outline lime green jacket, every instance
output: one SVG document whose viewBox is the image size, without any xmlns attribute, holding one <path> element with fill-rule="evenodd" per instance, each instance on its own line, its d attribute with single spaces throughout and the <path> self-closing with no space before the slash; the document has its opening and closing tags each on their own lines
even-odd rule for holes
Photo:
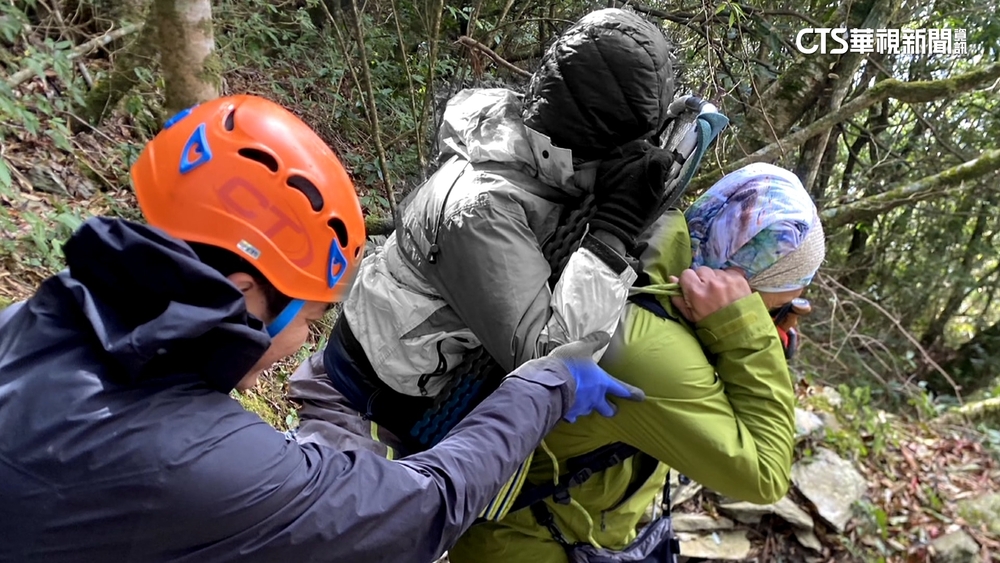
<svg viewBox="0 0 1000 563">
<path fill-rule="evenodd" d="M 766 505 L 783 497 L 789 486 L 794 440 L 793 386 L 776 329 L 761 298 L 755 293 L 718 311 L 693 326 L 683 319 L 665 296 L 658 298 L 673 319 L 663 319 L 633 304 L 629 304 L 601 364 L 611 374 L 646 391 L 645 402 L 616 401 L 618 412 L 612 419 L 593 414 L 574 423 L 560 423 L 535 453 L 527 479 L 536 483 L 551 481 L 568 459 L 614 442 L 626 442 L 661 461 L 652 477 L 628 498 L 623 498 L 633 476 L 633 459 L 601 473 L 571 491 L 572 502 L 566 506 L 547 501 L 559 529 L 570 541 L 590 543 L 614 549 L 625 547 L 635 536 L 635 526 L 660 489 L 670 467 L 717 492 L 733 498 Z M 545 528 L 537 524 L 529 509 L 522 509 L 498 521 L 474 525 L 450 552 L 451 563 L 531 562 L 564 563 L 567 557 Z M 690 238 L 681 212 L 670 212 L 654 227 L 650 245 L 641 258 L 653 288 L 666 283 L 668 275 L 677 275 L 691 264 Z"/>
</svg>

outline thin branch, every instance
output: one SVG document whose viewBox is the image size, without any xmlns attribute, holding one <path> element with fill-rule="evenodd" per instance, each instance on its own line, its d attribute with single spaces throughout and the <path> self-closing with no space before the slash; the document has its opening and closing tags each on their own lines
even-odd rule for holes
<svg viewBox="0 0 1000 563">
<path fill-rule="evenodd" d="M 900 206 L 934 197 L 940 188 L 959 185 L 968 180 L 986 175 L 1000 170 L 1000 148 L 981 154 L 979 157 L 920 180 L 892 187 L 884 192 L 870 196 L 839 206 L 826 209 L 820 213 L 824 224 L 829 229 L 864 219 L 868 219 Z"/>
<path fill-rule="evenodd" d="M 528 17 L 499 24 L 492 29 L 491 32 L 496 32 L 503 28 L 514 25 L 522 25 L 528 23 L 536 23 L 540 22 L 553 23 L 560 23 L 568 26 L 574 24 L 574 21 L 561 18 L 537 17 Z"/>
<path fill-rule="evenodd" d="M 438 0 L 435 4 L 435 13 L 433 14 L 432 29 L 427 31 L 430 31 L 429 44 L 428 69 L 424 92 L 424 98 L 417 126 L 422 138 L 428 115 L 431 111 L 435 88 L 435 71 L 437 62 L 441 24 L 443 18 L 444 0 Z"/>
<path fill-rule="evenodd" d="M 481 10 L 483 0 L 476 0 L 472 11 L 469 17 L 467 25 L 467 33 L 470 37 L 474 36 L 477 28 L 479 15 Z"/>
<path fill-rule="evenodd" d="M 459 36 L 458 43 L 483 52 L 501 66 L 511 71 L 520 76 L 530 77 L 531 73 L 512 64 L 501 57 L 487 46 L 467 36 Z"/>
<path fill-rule="evenodd" d="M 390 214 L 396 219 L 396 200 L 389 173 L 387 157 L 382 141 L 382 137 L 378 114 L 378 110 L 373 87 L 366 46 L 364 41 L 365 37 L 361 22 L 361 14 L 356 0 L 351 0 L 352 17 L 350 19 L 353 24 L 356 40 L 358 44 L 360 61 L 367 105 L 367 112 L 372 128 L 372 133 L 389 207 Z"/>
<path fill-rule="evenodd" d="M 60 37 L 66 36 L 72 38 L 70 27 L 66 23 L 62 15 L 62 7 L 58 0 L 53 0 L 51 7 L 47 7 L 54 15 L 57 22 L 60 28 L 61 33 Z M 94 88 L 94 82 L 92 77 L 88 70 L 84 61 L 78 61 L 76 66 L 85 82 L 89 91 Z"/>
<path fill-rule="evenodd" d="M 953 388 L 956 397 L 960 404 L 963 402 L 960 392 L 961 388 L 947 372 L 943 370 L 940 366 L 928 353 L 920 344 L 902 325 L 899 321 L 880 305 L 869 298 L 846 287 L 831 277 L 827 276 L 821 274 L 827 283 L 829 283 L 841 290 L 863 301 L 877 310 L 886 318 L 890 320 L 904 337 L 914 346 L 923 357 L 925 361 L 935 369 Z"/>
<path fill-rule="evenodd" d="M 518 35 L 514 33 L 503 34 L 498 45 L 496 50 L 502 52 L 506 52 L 506 48 L 512 38 Z M 519 21 L 525 18 L 527 11 L 534 5 L 530 2 L 522 2 L 522 6 L 515 16 L 512 19 L 512 21 Z M 499 23 L 501 20 L 498 20 L 498 25 Z"/>
<path fill-rule="evenodd" d="M 491 31 L 493 35 L 492 34 L 491 40 L 494 41 L 496 40 L 496 35 L 499 29 L 505 24 L 500 23 L 505 19 L 514 3 L 514 0 L 506 0 L 506 1 L 494 27 Z"/>
<path fill-rule="evenodd" d="M 818 120 L 778 141 L 774 142 L 731 164 L 729 168 L 735 170 L 752 163 L 769 161 L 779 157 L 791 149 L 799 146 L 809 139 L 844 121 L 877 103 L 890 98 L 907 103 L 921 103 L 947 98 L 985 86 L 1000 78 L 1000 63 L 993 63 L 977 70 L 940 80 L 905 82 L 895 79 L 886 79 Z M 721 174 L 720 170 L 710 176 L 706 174 L 700 178 L 698 184 L 715 181 Z"/>
<path fill-rule="evenodd" d="M 371 132 L 379 161 L 383 182 L 392 215 L 396 219 L 396 203 L 388 172 L 385 152 L 382 144 L 378 117 L 364 43 L 364 36 L 357 10 L 356 0 L 352 0 L 353 20 L 358 43 L 361 51 L 360 55 L 364 85 L 359 79 L 352 65 L 348 63 L 347 66 L 357 87 L 362 93 L 365 98 L 365 110 L 372 128 Z M 340 31 L 338 23 L 324 2 L 320 2 L 322 8 L 330 22 L 346 60 L 348 55 L 347 44 Z"/>
<path fill-rule="evenodd" d="M 88 54 L 95 49 L 102 47 L 124 36 L 132 33 L 140 29 L 143 26 L 139 24 L 131 24 L 108 32 L 75 47 L 67 55 L 67 59 L 72 60 Z M 25 68 L 15 73 L 8 78 L 7 82 L 9 87 L 13 88 L 18 86 L 32 77 L 36 74 L 35 68 Z"/>
<path fill-rule="evenodd" d="M 408 85 L 410 105 L 415 127 L 414 130 L 415 139 L 418 155 L 418 160 L 422 180 L 426 180 L 427 159 L 424 150 L 422 134 L 420 127 L 418 126 L 420 115 L 417 108 L 416 93 L 410 68 L 408 61 L 408 54 L 406 50 L 404 38 L 398 14 L 398 5 L 396 0 L 391 0 L 393 15 L 403 63 Z"/>
</svg>

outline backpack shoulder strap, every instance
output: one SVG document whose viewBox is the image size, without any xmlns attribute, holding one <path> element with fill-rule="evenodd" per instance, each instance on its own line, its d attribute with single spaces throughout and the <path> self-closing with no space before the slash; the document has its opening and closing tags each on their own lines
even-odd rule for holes
<svg viewBox="0 0 1000 563">
<path fill-rule="evenodd" d="M 638 293 L 629 296 L 627 300 L 651 312 L 661 318 L 669 318 L 669 315 L 664 307 L 654 295 L 646 293 Z"/>
<path fill-rule="evenodd" d="M 569 503 L 569 489 L 586 481 L 594 474 L 610 468 L 639 453 L 638 449 L 623 443 L 617 442 L 567 460 L 566 465 L 568 472 L 560 478 L 558 483 L 549 483 L 537 485 L 526 483 L 508 512 L 513 512 L 532 505 L 551 497 L 560 503 Z"/>
</svg>

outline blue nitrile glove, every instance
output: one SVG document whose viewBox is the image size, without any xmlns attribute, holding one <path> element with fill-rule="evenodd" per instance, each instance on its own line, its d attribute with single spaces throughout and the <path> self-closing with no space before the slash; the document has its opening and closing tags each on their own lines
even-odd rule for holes
<svg viewBox="0 0 1000 563">
<path fill-rule="evenodd" d="M 604 416 L 611 417 L 617 412 L 615 406 L 607 400 L 607 395 L 637 401 L 645 400 L 644 392 L 640 389 L 622 382 L 611 376 L 594 362 L 593 355 L 609 343 L 611 337 L 605 332 L 595 332 L 577 341 L 562 345 L 554 349 L 549 355 L 560 360 L 565 364 L 576 381 L 576 390 L 575 401 L 563 418 L 570 422 L 575 422 L 578 417 L 587 415 L 595 410 Z"/>
</svg>

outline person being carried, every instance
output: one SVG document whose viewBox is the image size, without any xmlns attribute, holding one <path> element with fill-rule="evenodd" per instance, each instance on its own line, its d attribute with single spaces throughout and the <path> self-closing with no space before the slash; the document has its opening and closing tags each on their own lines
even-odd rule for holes
<svg viewBox="0 0 1000 563">
<path fill-rule="evenodd" d="M 33 296 L 0 312 L 0 560 L 24 562 L 232 562 L 433 561 L 464 531 L 559 419 L 583 416 L 595 409 L 612 415 L 605 394 L 641 400 L 641 392 L 617 383 L 593 363 L 592 355 L 608 344 L 599 334 L 558 348 L 551 355 L 523 365 L 436 447 L 398 463 L 364 451 L 344 452 L 316 444 L 297 444 L 243 408 L 228 393 L 253 386 L 262 370 L 303 347 L 311 323 L 349 291 L 366 238 L 361 208 L 349 177 L 334 153 L 305 123 L 275 103 L 252 96 L 234 96 L 207 102 L 179 114 L 146 146 L 130 172 L 139 204 L 149 226 L 111 218 L 90 218 L 64 245 L 67 269 L 45 280 Z"/>
<path fill-rule="evenodd" d="M 449 553 L 451 563 L 550 562 L 582 561 L 567 554 L 596 547 L 621 551 L 635 539 L 637 523 L 661 489 L 670 468 L 725 496 L 754 503 L 775 503 L 788 489 L 794 442 L 793 384 L 773 317 L 801 293 L 817 272 L 825 255 L 824 233 L 814 204 L 795 174 L 769 164 L 752 164 L 725 176 L 683 213 L 673 209 L 664 214 L 642 239 L 640 292 L 631 299 L 600 365 L 615 376 L 644 390 L 647 398 L 642 404 L 623 403 L 613 420 L 589 416 L 572 425 L 558 424 L 535 455 L 523 494 L 569 474 L 570 460 L 621 442 L 642 452 L 592 476 L 580 484 L 523 510 L 517 503 L 502 521 L 475 524 Z"/>
<path fill-rule="evenodd" d="M 611 332 L 617 323 L 636 274 L 624 257 L 641 231 L 655 219 L 673 159 L 656 144 L 674 94 L 670 47 L 662 31 L 635 13 L 607 8 L 586 15 L 556 39 L 533 76 L 525 97 L 506 89 L 469 89 L 448 101 L 438 136 L 444 163 L 428 181 L 414 190 L 402 207 L 401 226 L 360 266 L 360 284 L 350 293 L 321 358 L 317 356 L 290 378 L 289 396 L 301 404 L 297 439 L 374 450 L 393 457 L 426 448 L 411 433 L 471 350 L 482 346 L 504 371 L 512 369 L 558 345 L 595 331 Z M 552 269 L 542 250 L 568 211 L 590 192 L 594 195 L 595 212 L 588 233 L 551 286 Z"/>
</svg>

